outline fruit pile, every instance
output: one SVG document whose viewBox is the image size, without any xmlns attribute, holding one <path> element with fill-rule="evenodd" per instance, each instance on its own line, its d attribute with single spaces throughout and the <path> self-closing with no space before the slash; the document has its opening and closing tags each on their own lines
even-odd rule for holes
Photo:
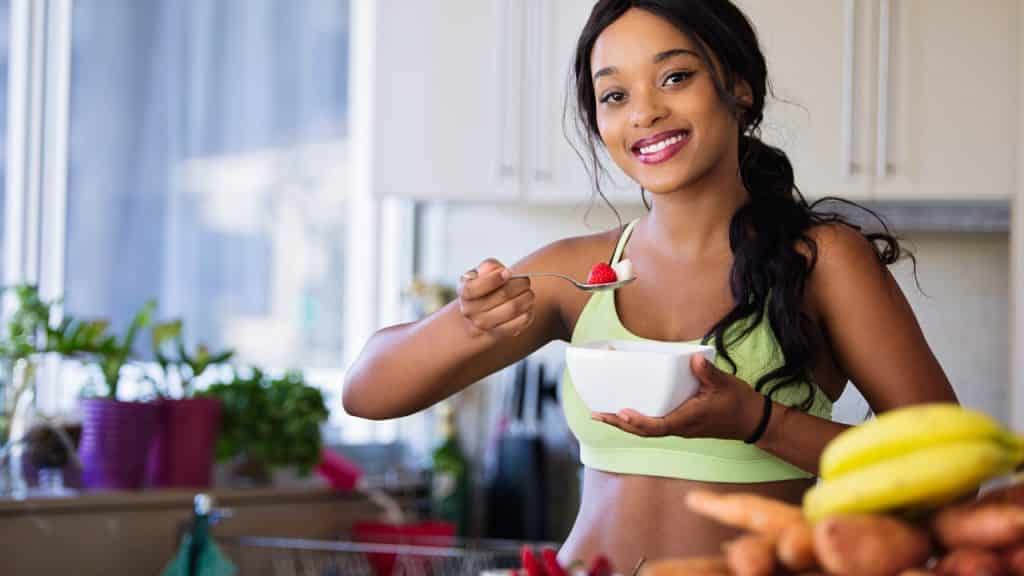
<svg viewBox="0 0 1024 576">
<path fill-rule="evenodd" d="M 724 545 L 722 557 L 654 561 L 645 566 L 643 576 L 814 574 L 874 576 L 953 575 L 1024 576 L 1024 482 L 1005 484 L 974 498 L 981 485 L 1014 470 L 1024 459 L 1021 439 L 985 414 L 948 404 L 931 404 L 895 410 L 838 435 L 823 452 L 819 469 L 822 481 L 806 493 L 802 508 L 753 494 L 694 491 L 687 495 L 687 505 L 695 512 L 749 532 Z"/>
<path fill-rule="evenodd" d="M 520 556 L 522 565 L 521 570 L 509 573 L 518 576 L 613 576 L 613 571 L 610 563 L 606 557 L 600 556 L 594 559 L 589 569 L 585 568 L 581 562 L 577 562 L 568 567 L 563 567 L 558 563 L 556 551 L 552 548 L 542 548 L 539 558 L 530 546 L 522 546 Z"/>
</svg>

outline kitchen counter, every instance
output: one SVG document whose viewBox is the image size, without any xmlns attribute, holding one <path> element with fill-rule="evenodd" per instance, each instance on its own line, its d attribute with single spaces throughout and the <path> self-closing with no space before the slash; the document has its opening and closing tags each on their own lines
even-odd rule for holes
<svg viewBox="0 0 1024 576">
<path fill-rule="evenodd" d="M 162 490 L 158 491 L 91 493 L 65 498 L 46 498 L 19 500 L 0 500 L 0 539 L 4 550 L 14 552 L 0 555 L 0 574 L 158 574 L 176 551 L 181 536 L 191 518 L 195 490 Z M 213 528 L 213 535 L 228 542 L 237 537 L 257 536 L 327 540 L 347 537 L 356 521 L 380 518 L 381 509 L 361 494 L 339 494 L 326 487 L 304 486 L 291 488 L 226 489 L 203 491 L 213 496 L 215 508 L 228 508 L 232 515 Z M 242 574 L 248 573 L 244 549 L 226 544 L 223 551 L 238 564 Z M 398 493 L 399 502 L 404 508 L 407 501 Z"/>
</svg>

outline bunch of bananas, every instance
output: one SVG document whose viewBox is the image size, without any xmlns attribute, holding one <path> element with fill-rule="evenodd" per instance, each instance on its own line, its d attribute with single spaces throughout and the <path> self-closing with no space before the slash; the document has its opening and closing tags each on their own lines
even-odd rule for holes
<svg viewBox="0 0 1024 576">
<path fill-rule="evenodd" d="M 937 507 L 972 492 L 984 481 L 1011 471 L 1024 461 L 1024 439 L 1008 430 L 988 415 L 953 404 L 925 404 L 889 411 L 864 424 L 846 430 L 829 443 L 821 457 L 819 471 L 822 480 L 804 495 L 804 513 L 812 522 L 833 515 Z"/>
</svg>

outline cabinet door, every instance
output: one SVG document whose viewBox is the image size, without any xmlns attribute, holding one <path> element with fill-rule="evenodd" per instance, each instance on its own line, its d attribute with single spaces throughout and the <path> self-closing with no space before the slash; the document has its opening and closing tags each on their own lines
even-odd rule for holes
<svg viewBox="0 0 1024 576">
<path fill-rule="evenodd" d="M 831 196 L 864 200 L 871 196 L 871 174 L 869 168 L 872 142 L 871 71 L 867 2 L 853 0 L 736 0 L 755 27 L 767 62 L 768 76 L 775 96 L 767 98 L 762 134 L 764 140 L 783 149 L 792 160 L 797 185 L 809 199 Z"/>
<path fill-rule="evenodd" d="M 376 0 L 374 53 L 372 67 L 371 177 L 374 194 L 436 200 L 519 201 L 523 170 L 520 145 L 523 38 L 522 29 L 524 12 L 521 0 L 475 0 L 466 2 L 450 0 Z"/>
<path fill-rule="evenodd" d="M 1016 40 L 1018 32 L 1017 0 L 878 0 L 879 58 L 879 101 L 876 188 L 879 199 L 933 199 L 968 200 L 1009 199 L 1014 183 L 1015 114 L 1019 104 L 1016 94 Z"/>
<path fill-rule="evenodd" d="M 574 96 L 572 69 L 577 39 L 594 5 L 593 0 L 525 0 L 527 8 L 526 27 L 526 82 L 529 87 L 526 108 L 527 125 L 523 153 L 528 168 L 524 175 L 526 202 L 534 204 L 588 205 L 592 198 L 598 206 L 604 203 L 594 196 L 594 182 L 588 171 L 590 164 L 590 152 L 577 132 L 575 102 L 566 99 Z M 640 203 L 639 186 L 624 175 L 605 153 L 597 140 L 599 157 L 609 176 L 601 179 L 601 191 L 616 205 Z"/>
</svg>

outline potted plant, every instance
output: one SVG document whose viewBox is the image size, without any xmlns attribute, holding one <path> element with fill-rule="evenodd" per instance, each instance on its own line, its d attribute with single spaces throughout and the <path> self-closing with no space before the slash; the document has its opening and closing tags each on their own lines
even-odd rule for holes
<svg viewBox="0 0 1024 576">
<path fill-rule="evenodd" d="M 101 347 L 107 328 L 106 321 L 80 321 L 67 316 L 57 325 L 52 324 L 52 312 L 61 300 L 43 301 L 36 286 L 29 283 L 0 288 L 3 296 L 12 298 L 0 335 L 0 440 L 0 493 L 23 493 L 27 488 L 22 467 L 23 461 L 22 454 L 30 441 L 34 423 L 37 429 L 51 428 L 60 437 L 64 431 L 51 422 L 33 423 L 38 419 L 34 413 L 35 377 L 40 358 L 47 354 L 57 354 L 64 357 L 82 357 L 93 353 Z"/>
<path fill-rule="evenodd" d="M 107 335 L 100 340 L 93 355 L 102 383 L 103 393 L 83 398 L 81 402 L 83 425 L 79 454 L 82 464 L 82 481 L 85 486 L 94 489 L 137 489 L 141 487 L 145 476 L 146 462 L 157 420 L 157 407 L 153 402 L 121 401 L 118 396 L 123 368 L 135 357 L 134 344 L 137 336 L 151 321 L 156 305 L 154 301 L 148 301 L 135 315 L 123 336 Z"/>
<path fill-rule="evenodd" d="M 202 395 L 221 399 L 223 412 L 221 433 L 217 445 L 217 460 L 222 461 L 234 461 L 237 475 L 257 484 L 269 483 L 273 470 L 293 466 L 300 476 L 306 476 L 319 461 L 321 446 L 320 427 L 329 415 L 321 391 L 307 384 L 301 372 L 289 372 L 280 377 L 269 377 L 257 368 L 251 368 L 246 376 L 237 370 L 231 381 L 211 385 Z"/>
<path fill-rule="evenodd" d="M 182 320 L 175 320 L 155 325 L 152 330 L 152 347 L 154 359 L 160 370 L 156 377 L 147 376 L 158 396 L 156 402 L 159 409 L 157 430 L 147 466 L 147 485 L 161 487 L 205 487 L 210 485 L 214 454 L 221 416 L 221 400 L 212 396 L 195 396 L 195 382 L 208 368 L 228 361 L 235 354 L 231 349 L 213 354 L 205 345 L 199 344 L 192 353 L 187 350 L 183 337 Z"/>
</svg>

